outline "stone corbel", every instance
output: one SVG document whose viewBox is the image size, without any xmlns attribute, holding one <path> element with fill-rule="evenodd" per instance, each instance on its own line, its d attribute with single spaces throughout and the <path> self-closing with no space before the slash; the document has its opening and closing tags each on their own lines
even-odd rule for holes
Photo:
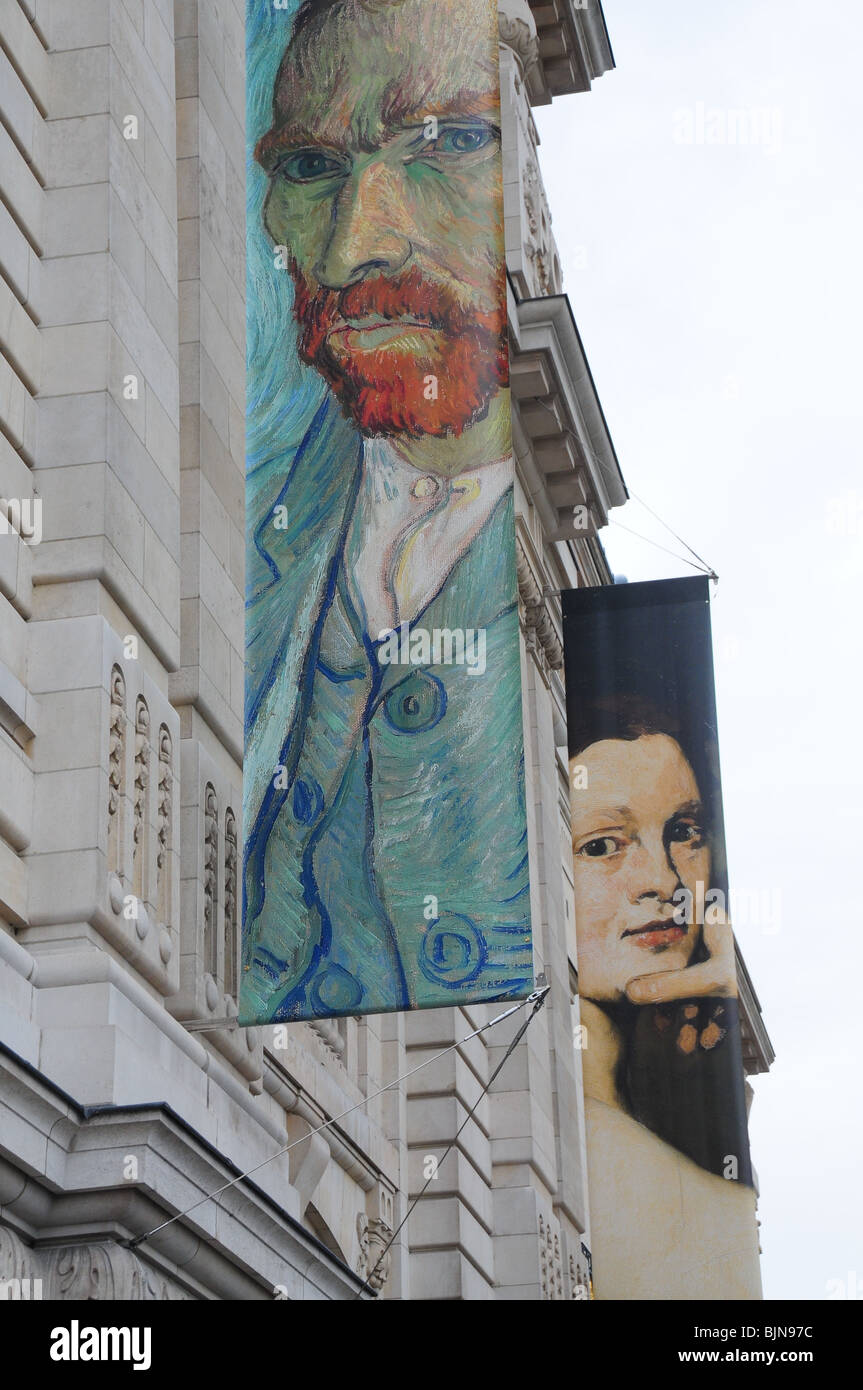
<svg viewBox="0 0 863 1390">
<path fill-rule="evenodd" d="M 300 1211 L 304 1214 L 318 1187 L 330 1162 L 331 1152 L 326 1139 L 320 1134 L 313 1133 L 312 1125 L 297 1113 L 287 1115 L 286 1124 L 289 1142 L 294 1143 L 307 1135 L 307 1142 L 298 1144 L 290 1153 L 290 1183 L 300 1197 Z"/>
<path fill-rule="evenodd" d="M 323 1019 L 317 1019 L 309 1022 L 309 1026 L 317 1035 L 332 1054 L 343 1062 L 343 1055 L 345 1051 L 345 1041 L 339 1029 L 337 1020 Z"/>
<path fill-rule="evenodd" d="M 360 1251 L 357 1267 L 357 1272 L 374 1292 L 379 1293 L 387 1282 L 391 1271 L 391 1250 L 381 1259 L 382 1254 L 393 1234 L 391 1227 L 381 1217 L 370 1217 L 364 1212 L 359 1212 L 357 1218 L 357 1233 Z"/>
<path fill-rule="evenodd" d="M 526 76 L 539 60 L 539 47 L 535 21 L 526 0 L 498 0 L 498 25 L 500 41 L 513 52 L 517 60 L 522 76 Z"/>
<path fill-rule="evenodd" d="M 535 576 L 534 571 L 520 537 L 516 536 L 516 559 L 519 596 L 528 648 L 552 670 L 560 670 L 563 666 L 563 651 L 548 606 L 548 601 Z"/>
<path fill-rule="evenodd" d="M 379 1182 L 375 1191 L 367 1198 L 367 1208 L 358 1212 L 356 1225 L 359 1248 L 357 1271 L 373 1291 L 379 1294 L 390 1277 L 392 1266 L 392 1248 L 387 1248 L 393 1236 L 394 1222 L 394 1192 L 385 1182 Z"/>
</svg>

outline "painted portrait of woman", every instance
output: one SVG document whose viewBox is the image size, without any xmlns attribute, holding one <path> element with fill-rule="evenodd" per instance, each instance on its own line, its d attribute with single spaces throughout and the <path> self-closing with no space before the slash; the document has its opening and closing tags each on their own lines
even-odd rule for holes
<svg viewBox="0 0 863 1390">
<path fill-rule="evenodd" d="M 635 1298 L 698 1298 L 700 1287 L 716 1286 L 716 1260 L 728 1265 L 729 1298 L 760 1296 L 741 1284 L 737 1271 L 752 1265 L 736 1258 L 742 1244 L 752 1240 L 754 1195 L 748 1141 L 734 941 L 729 914 L 706 587 L 698 581 L 669 581 L 673 603 L 663 585 L 647 584 L 573 593 L 565 619 L 573 877 L 590 1193 L 598 1294 L 606 1278 Z M 681 1242 L 691 1248 L 691 1265 L 677 1266 Z"/>
<path fill-rule="evenodd" d="M 741 1067 L 733 932 L 712 881 L 711 834 L 705 805 L 695 773 L 680 744 L 655 721 L 623 724 L 618 738 L 602 738 L 577 751 L 571 760 L 574 885 L 579 949 L 579 991 L 584 1025 L 603 1031 L 609 1068 L 603 1089 L 622 1107 L 712 1172 L 750 1182 L 748 1151 L 740 1153 L 741 1118 L 729 1101 L 738 1089 L 732 1068 Z"/>
</svg>

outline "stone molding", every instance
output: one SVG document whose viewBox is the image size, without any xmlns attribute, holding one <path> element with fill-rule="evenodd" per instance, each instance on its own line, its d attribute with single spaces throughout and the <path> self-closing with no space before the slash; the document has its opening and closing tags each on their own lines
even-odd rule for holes
<svg viewBox="0 0 863 1390">
<path fill-rule="evenodd" d="M 189 1207 L 237 1173 L 234 1165 L 166 1105 L 81 1107 L 44 1084 L 36 1074 L 24 1072 L 8 1054 L 0 1053 L 4 1097 L 14 1097 L 15 1112 L 48 1147 L 49 1180 L 30 1175 L 6 1159 L 0 1159 L 0 1280 L 42 1278 L 43 1296 L 70 1299 L 180 1298 L 267 1299 L 284 1287 L 288 1298 L 320 1297 L 346 1299 L 358 1293 L 357 1277 L 298 1222 L 298 1200 L 289 1182 L 289 1158 L 284 1156 L 223 1194 L 218 1203 L 205 1203 L 132 1252 L 123 1244 Z M 0 1126 L 12 1122 L 0 1103 Z M 312 1167 L 319 1169 L 323 1156 L 316 1151 Z"/>
<path fill-rule="evenodd" d="M 549 603 L 548 586 L 530 558 L 526 538 L 517 531 L 516 540 L 516 564 L 518 583 L 520 615 L 528 649 L 540 665 L 552 670 L 561 670 L 563 666 L 563 649 Z"/>
</svg>

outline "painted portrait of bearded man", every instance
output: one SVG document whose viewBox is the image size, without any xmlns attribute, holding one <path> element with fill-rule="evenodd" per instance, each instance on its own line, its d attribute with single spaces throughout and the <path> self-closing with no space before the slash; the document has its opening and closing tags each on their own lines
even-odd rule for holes
<svg viewBox="0 0 863 1390">
<path fill-rule="evenodd" d="M 250 236 L 263 245 L 249 279 L 249 380 L 255 407 L 269 422 L 265 440 L 249 438 L 247 485 L 244 933 L 240 1019 L 254 1023 L 523 997 L 532 985 L 532 970 L 506 313 L 497 14 L 490 0 L 309 0 L 287 16 L 250 1 L 250 52 L 278 57 L 250 68 Z M 302 438 L 285 448 L 285 430 L 305 410 Z M 253 123 L 266 84 L 267 123 Z M 288 319 L 272 287 L 291 296 Z"/>
</svg>

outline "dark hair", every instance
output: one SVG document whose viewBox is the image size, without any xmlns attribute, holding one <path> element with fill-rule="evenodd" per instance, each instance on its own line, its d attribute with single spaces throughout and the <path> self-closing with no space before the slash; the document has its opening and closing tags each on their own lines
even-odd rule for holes
<svg viewBox="0 0 863 1390">
<path fill-rule="evenodd" d="M 738 1164 L 737 1179 L 747 1186 L 753 1182 L 746 1132 L 745 1094 L 737 1079 L 743 1070 L 739 1001 L 735 998 L 697 997 L 664 1005 L 638 1006 L 627 1002 L 602 1006 L 623 1033 L 624 1047 L 615 1077 L 617 1088 L 630 1115 L 707 1170 L 725 1177 L 728 1156 L 735 1155 Z M 684 1048 L 685 1029 L 692 1037 Z"/>
<path fill-rule="evenodd" d="M 678 740 L 680 735 L 679 721 L 663 711 L 652 701 L 639 693 L 628 692 L 599 696 L 588 702 L 572 702 L 568 714 L 568 741 L 570 757 L 577 756 L 594 743 L 607 739 L 633 740 L 646 735 L 665 734 Z"/>
</svg>

